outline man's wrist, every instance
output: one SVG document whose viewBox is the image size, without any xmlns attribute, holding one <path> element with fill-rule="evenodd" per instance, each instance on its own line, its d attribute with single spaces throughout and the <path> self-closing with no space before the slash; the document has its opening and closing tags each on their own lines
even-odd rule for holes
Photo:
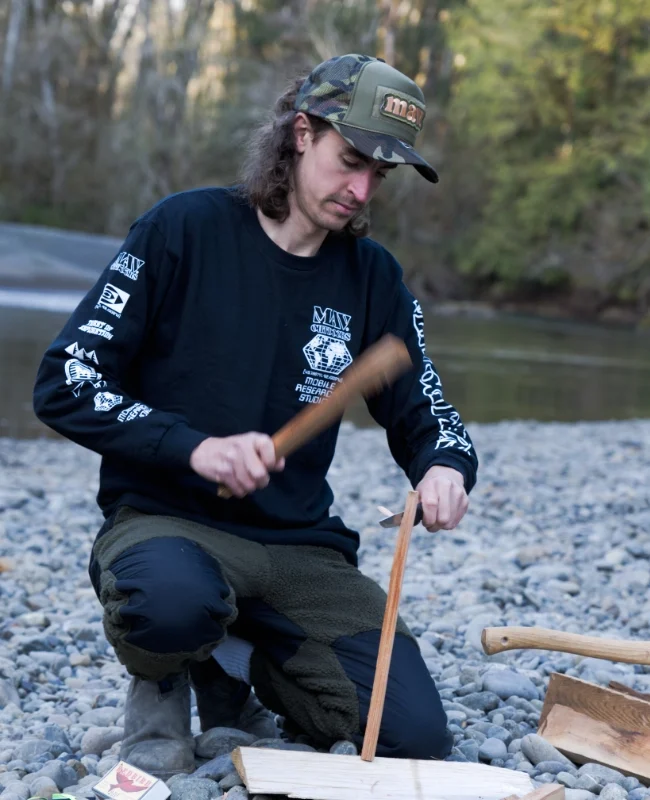
<svg viewBox="0 0 650 800">
<path fill-rule="evenodd" d="M 425 473 L 422 479 L 422 481 L 428 477 L 445 476 L 462 487 L 465 488 L 465 477 L 458 469 L 444 465 L 432 465 Z"/>
</svg>

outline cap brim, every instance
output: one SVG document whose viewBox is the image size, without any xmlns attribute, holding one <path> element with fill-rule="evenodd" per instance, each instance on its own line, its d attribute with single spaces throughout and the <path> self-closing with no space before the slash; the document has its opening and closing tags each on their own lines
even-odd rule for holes
<svg viewBox="0 0 650 800">
<path fill-rule="evenodd" d="M 331 122 L 332 126 L 358 151 L 371 158 L 389 163 L 400 164 L 411 164 L 424 177 L 431 182 L 436 183 L 440 180 L 436 170 L 408 144 L 402 140 L 389 135 L 365 130 L 337 122 Z"/>
</svg>

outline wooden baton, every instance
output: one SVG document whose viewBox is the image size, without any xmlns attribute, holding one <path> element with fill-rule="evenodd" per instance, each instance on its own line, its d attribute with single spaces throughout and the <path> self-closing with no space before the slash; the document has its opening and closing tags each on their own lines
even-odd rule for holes
<svg viewBox="0 0 650 800">
<path fill-rule="evenodd" d="M 390 334 L 386 334 L 377 342 L 369 347 L 345 370 L 344 375 L 329 397 L 324 398 L 321 402 L 307 406 L 272 436 L 277 460 L 288 456 L 340 418 L 352 400 L 360 395 L 369 396 L 390 385 L 413 364 L 406 346 L 402 340 Z M 232 493 L 228 487 L 221 485 L 218 490 L 218 497 L 225 498 L 232 497 Z"/>
</svg>

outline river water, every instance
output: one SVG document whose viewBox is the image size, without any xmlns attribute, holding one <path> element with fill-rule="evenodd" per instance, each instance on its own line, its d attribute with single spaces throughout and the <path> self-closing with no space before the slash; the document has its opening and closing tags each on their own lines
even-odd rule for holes
<svg viewBox="0 0 650 800">
<path fill-rule="evenodd" d="M 548 421 L 602 420 L 650 417 L 650 335 L 622 329 L 507 316 L 485 319 L 425 315 L 427 350 L 442 379 L 445 398 L 457 407 L 466 423 L 521 419 Z M 43 308 L 0 307 L 0 436 L 23 438 L 54 435 L 34 417 L 31 398 L 35 374 L 44 351 L 63 325 L 68 314 L 47 310 L 48 304 Z M 361 401 L 346 416 L 359 425 L 373 424 Z"/>
</svg>

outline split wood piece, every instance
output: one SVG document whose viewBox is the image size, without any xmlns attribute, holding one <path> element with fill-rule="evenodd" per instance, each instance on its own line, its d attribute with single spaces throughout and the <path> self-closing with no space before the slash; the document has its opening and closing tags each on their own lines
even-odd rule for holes
<svg viewBox="0 0 650 800">
<path fill-rule="evenodd" d="M 597 762 L 648 783 L 650 779 L 650 702 L 627 694 L 564 675 L 552 673 L 540 719 L 538 734 L 576 763 Z"/>
<path fill-rule="evenodd" d="M 611 639 L 564 632 L 551 629 L 514 626 L 516 627 L 496 627 L 483 629 L 481 639 L 484 652 L 489 655 L 513 649 L 537 649 L 557 651 L 621 662 L 650 665 L 650 641 L 630 641 Z"/>
<path fill-rule="evenodd" d="M 233 751 L 232 759 L 250 794 L 281 794 L 305 800 L 501 800 L 506 796 L 522 797 L 533 791 L 534 787 L 529 776 L 522 772 L 484 765 L 467 763 L 383 758 L 377 758 L 370 762 L 361 761 L 360 757 L 301 751 L 281 751 L 263 748 L 242 747 Z"/>
<path fill-rule="evenodd" d="M 610 689 L 621 692 L 630 696 L 638 698 L 646 701 L 650 701 L 650 694 L 637 691 L 623 684 L 616 681 L 610 681 L 608 685 Z"/>
<path fill-rule="evenodd" d="M 366 349 L 345 371 L 341 380 L 329 396 L 324 398 L 318 403 L 310 404 L 272 436 L 277 459 L 288 456 L 325 429 L 342 417 L 349 404 L 360 395 L 367 397 L 378 393 L 391 384 L 413 364 L 404 341 L 388 333 L 377 342 Z M 232 497 L 230 490 L 224 486 L 218 488 L 218 496 L 224 498 Z"/>
<path fill-rule="evenodd" d="M 418 491 L 409 491 L 407 497 L 402 521 L 400 525 L 391 572 L 386 606 L 380 638 L 377 661 L 368 716 L 361 754 L 361 760 L 372 761 L 375 755 L 383 711 L 394 642 L 400 597 L 408 550 L 419 497 Z"/>
<path fill-rule="evenodd" d="M 565 800 L 565 787 L 560 784 L 548 784 L 537 789 L 521 798 L 517 798 L 514 794 L 502 800 Z"/>
</svg>

